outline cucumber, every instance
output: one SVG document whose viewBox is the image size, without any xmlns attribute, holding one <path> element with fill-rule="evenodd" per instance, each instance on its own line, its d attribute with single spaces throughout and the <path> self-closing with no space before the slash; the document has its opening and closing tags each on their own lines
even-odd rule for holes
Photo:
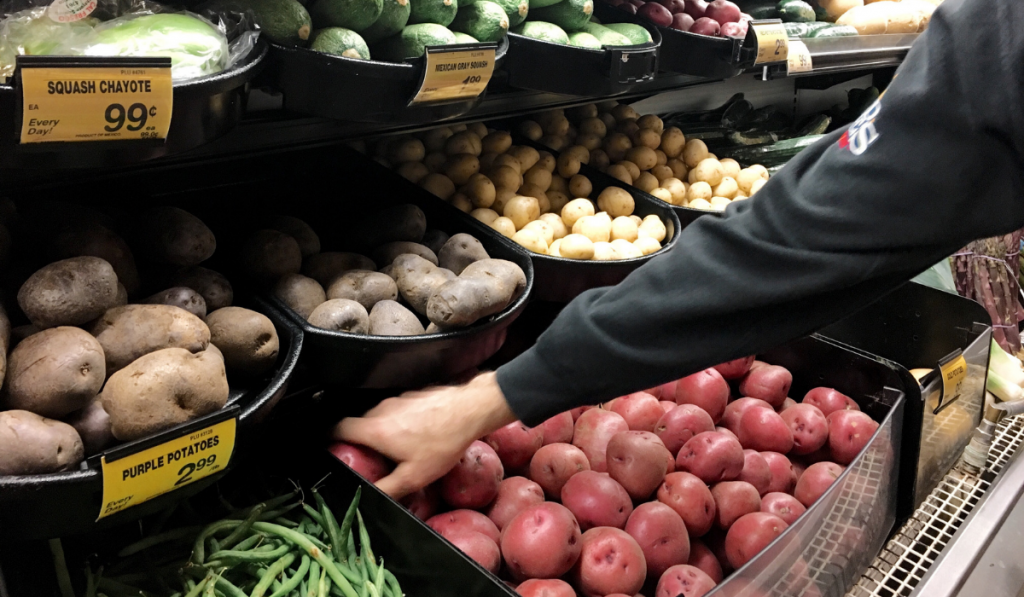
<svg viewBox="0 0 1024 597">
<path fill-rule="evenodd" d="M 735 145 L 741 145 L 748 146 L 768 144 L 778 141 L 777 135 L 773 133 L 747 132 L 736 131 L 734 130 L 726 134 L 726 139 L 731 143 Z"/>
<path fill-rule="evenodd" d="M 805 37 L 809 31 L 809 27 L 810 23 L 804 23 L 785 23 L 784 26 L 788 38 L 798 38 Z"/>
<path fill-rule="evenodd" d="M 448 27 L 455 18 L 458 8 L 456 0 L 409 0 L 411 7 L 411 13 L 407 23 L 411 25 L 418 24 L 430 23 Z"/>
<path fill-rule="evenodd" d="M 509 27 L 509 19 L 502 7 L 495 3 L 485 0 L 480 0 L 471 5 L 460 8 L 450 28 L 455 32 L 465 33 L 483 42 L 500 41 L 506 34 Z"/>
<path fill-rule="evenodd" d="M 408 24 L 411 8 L 409 0 L 383 0 L 383 10 L 378 19 L 369 27 L 360 34 L 368 44 L 373 44 L 398 33 Z"/>
<path fill-rule="evenodd" d="M 653 39 L 648 30 L 639 25 L 628 23 L 610 23 L 603 25 L 607 28 L 624 36 L 630 40 L 633 45 L 638 45 L 653 42 Z"/>
<path fill-rule="evenodd" d="M 371 51 L 375 59 L 388 61 L 401 62 L 408 58 L 416 58 L 424 55 L 426 46 L 450 45 L 456 43 L 456 37 L 451 31 L 440 25 L 428 23 L 405 26 L 399 34 L 386 39 L 373 47 Z"/>
<path fill-rule="evenodd" d="M 779 18 L 779 15 L 776 6 L 758 6 L 760 7 L 750 8 L 748 12 L 754 20 L 774 19 Z"/>
<path fill-rule="evenodd" d="M 593 0 L 564 0 L 551 6 L 539 9 L 533 12 L 532 17 L 538 20 L 552 23 L 567 31 L 577 31 L 584 30 L 584 26 L 588 24 L 594 8 Z"/>
<path fill-rule="evenodd" d="M 348 29 L 335 27 L 322 29 L 316 31 L 310 45 L 311 50 L 349 58 L 369 60 L 371 56 L 365 40 L 357 33 Z"/>
<path fill-rule="evenodd" d="M 815 20 L 819 22 L 825 22 L 832 23 L 836 20 L 828 14 L 827 10 L 820 6 L 819 4 L 815 3 L 812 7 L 815 13 Z"/>
<path fill-rule="evenodd" d="M 341 27 L 360 33 L 368 28 L 379 18 L 383 10 L 383 0 L 316 0 L 309 11 L 316 28 Z"/>
<path fill-rule="evenodd" d="M 260 29 L 260 33 L 275 42 L 282 44 L 304 45 L 312 30 L 312 19 L 305 7 L 296 0 L 213 0 L 202 5 L 201 9 L 218 13 L 226 11 L 244 12 L 246 9 L 251 10 Z"/>
<path fill-rule="evenodd" d="M 825 133 L 831 123 L 832 118 L 825 114 L 821 114 L 812 118 L 798 128 L 793 137 L 798 138 L 813 135 L 820 135 Z"/>
<path fill-rule="evenodd" d="M 858 35 L 858 31 L 854 27 L 847 25 L 830 25 L 829 27 L 825 27 L 813 32 L 809 37 L 814 38 L 824 38 L 837 37 L 854 36 Z"/>
<path fill-rule="evenodd" d="M 742 165 L 761 164 L 767 167 L 786 163 L 801 151 L 823 137 L 823 135 L 813 135 L 751 147 L 741 147 L 722 149 L 718 152 L 719 158 L 733 158 Z"/>
<path fill-rule="evenodd" d="M 556 25 L 550 23 L 539 21 L 528 21 L 513 29 L 512 32 L 527 37 L 547 42 L 565 45 L 569 45 L 569 40 L 566 32 Z"/>
<path fill-rule="evenodd" d="M 518 26 L 523 23 L 527 16 L 531 7 L 528 0 L 490 0 L 502 7 L 509 19 L 509 24 L 510 28 Z"/>
<path fill-rule="evenodd" d="M 453 33 L 456 39 L 456 43 L 460 44 L 473 43 L 481 43 L 477 39 L 467 34 L 458 31 L 454 31 Z"/>
<path fill-rule="evenodd" d="M 810 23 L 815 21 L 815 15 L 814 10 L 808 3 L 801 0 L 784 0 L 777 5 L 778 15 L 785 22 L 795 22 Z"/>
<path fill-rule="evenodd" d="M 633 45 L 629 38 L 611 29 L 604 25 L 600 25 L 595 23 L 588 23 L 583 26 L 583 31 L 592 35 L 604 46 L 614 46 Z"/>
<path fill-rule="evenodd" d="M 591 49 L 602 49 L 602 44 L 596 37 L 589 33 L 585 32 L 575 32 L 568 35 L 569 45 Z"/>
</svg>

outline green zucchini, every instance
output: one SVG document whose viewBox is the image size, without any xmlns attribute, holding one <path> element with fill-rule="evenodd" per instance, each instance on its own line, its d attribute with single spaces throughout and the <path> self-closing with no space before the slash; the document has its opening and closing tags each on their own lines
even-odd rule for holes
<svg viewBox="0 0 1024 597">
<path fill-rule="evenodd" d="M 823 137 L 823 135 L 811 135 L 758 146 L 747 146 L 723 149 L 716 152 L 719 158 L 732 158 L 742 165 L 761 164 L 768 167 L 786 163 L 801 151 Z"/>
<path fill-rule="evenodd" d="M 795 22 L 784 23 L 784 28 L 786 31 L 788 39 L 806 37 L 810 29 L 811 23 Z"/>
<path fill-rule="evenodd" d="M 743 132 L 734 130 L 729 132 L 726 137 L 729 141 L 735 145 L 749 146 L 760 145 L 775 143 L 779 139 L 775 133 L 762 133 L 754 131 Z"/>
<path fill-rule="evenodd" d="M 784 0 L 777 5 L 778 16 L 785 22 L 795 22 L 810 23 L 815 21 L 815 14 L 813 9 L 808 3 L 801 0 Z"/>
<path fill-rule="evenodd" d="M 822 114 L 812 118 L 798 128 L 793 138 L 798 138 L 813 135 L 821 135 L 827 130 L 832 121 L 832 117 Z"/>
<path fill-rule="evenodd" d="M 832 25 L 828 27 L 821 28 L 809 35 L 809 37 L 816 38 L 844 37 L 849 36 L 854 36 L 858 35 L 858 31 L 854 27 L 847 25 Z"/>
<path fill-rule="evenodd" d="M 726 109 L 721 119 L 721 124 L 730 128 L 735 128 L 739 126 L 754 115 L 755 110 L 751 102 L 744 100 L 739 100 Z"/>
<path fill-rule="evenodd" d="M 777 7 L 768 5 L 770 6 L 761 6 L 749 9 L 749 13 L 754 20 L 774 19 L 779 17 Z"/>
</svg>

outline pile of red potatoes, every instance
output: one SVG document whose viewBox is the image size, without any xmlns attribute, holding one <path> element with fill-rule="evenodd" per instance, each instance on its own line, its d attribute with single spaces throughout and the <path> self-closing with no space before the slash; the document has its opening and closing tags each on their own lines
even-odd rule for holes
<svg viewBox="0 0 1024 597">
<path fill-rule="evenodd" d="M 471 444 L 458 464 L 438 482 L 402 501 L 410 511 L 487 570 L 500 576 L 523 597 L 632 597 L 643 591 L 656 597 L 697 597 L 708 592 L 727 575 L 753 558 L 812 506 L 864 448 L 879 426 L 852 399 L 829 387 L 813 388 L 799 403 L 788 397 L 793 377 L 787 369 L 747 358 L 725 363 L 653 389 L 624 396 L 597 407 L 583 407 L 559 414 L 533 429 L 517 421 Z M 386 476 L 393 464 L 365 447 L 340 443 L 331 447 L 332 453 L 371 482 Z"/>
</svg>

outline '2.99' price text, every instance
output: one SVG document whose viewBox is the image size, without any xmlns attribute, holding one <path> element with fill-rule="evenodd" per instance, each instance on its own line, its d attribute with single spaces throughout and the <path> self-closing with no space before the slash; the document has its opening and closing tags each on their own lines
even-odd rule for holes
<svg viewBox="0 0 1024 597">
<path fill-rule="evenodd" d="M 218 464 L 215 467 L 216 459 L 216 454 L 200 459 L 194 463 L 187 463 L 178 470 L 179 479 L 174 484 L 175 487 L 187 484 L 193 480 L 192 476 L 195 472 L 205 470 L 208 466 L 213 470 L 220 468 Z"/>
</svg>

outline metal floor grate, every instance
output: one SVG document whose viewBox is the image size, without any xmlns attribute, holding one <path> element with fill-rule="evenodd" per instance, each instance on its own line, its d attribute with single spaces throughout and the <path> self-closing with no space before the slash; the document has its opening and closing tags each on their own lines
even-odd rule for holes
<svg viewBox="0 0 1024 597">
<path fill-rule="evenodd" d="M 1019 416 L 1003 420 L 998 427 L 990 450 L 986 469 L 980 476 L 968 475 L 954 470 L 949 472 L 901 529 L 896 532 L 855 586 L 847 593 L 847 597 L 908 597 L 988 489 L 995 476 L 1024 441 L 1024 417 Z"/>
</svg>

